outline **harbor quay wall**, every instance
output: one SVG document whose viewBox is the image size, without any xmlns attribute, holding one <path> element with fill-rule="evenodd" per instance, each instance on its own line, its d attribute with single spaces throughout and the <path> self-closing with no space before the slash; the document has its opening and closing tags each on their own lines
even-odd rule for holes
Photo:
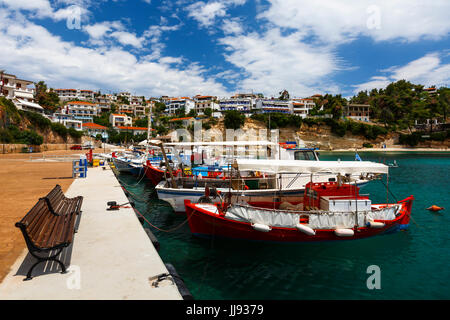
<svg viewBox="0 0 450 320">
<path fill-rule="evenodd" d="M 13 153 L 24 153 L 24 150 L 30 148 L 28 147 L 32 147 L 34 153 L 35 152 L 51 151 L 60 150 L 69 150 L 71 146 L 76 145 L 74 144 L 47 144 L 37 145 L 15 144 L 1 144 L 0 151 L 2 154 Z"/>
</svg>

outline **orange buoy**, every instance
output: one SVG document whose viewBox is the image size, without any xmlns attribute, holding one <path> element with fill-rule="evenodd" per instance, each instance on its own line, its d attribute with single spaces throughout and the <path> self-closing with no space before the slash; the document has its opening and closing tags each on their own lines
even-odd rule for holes
<svg viewBox="0 0 450 320">
<path fill-rule="evenodd" d="M 435 211 L 445 210 L 443 209 L 445 208 L 441 207 L 435 205 L 430 206 L 432 207 L 427 208 L 427 210 L 437 212 Z"/>
</svg>

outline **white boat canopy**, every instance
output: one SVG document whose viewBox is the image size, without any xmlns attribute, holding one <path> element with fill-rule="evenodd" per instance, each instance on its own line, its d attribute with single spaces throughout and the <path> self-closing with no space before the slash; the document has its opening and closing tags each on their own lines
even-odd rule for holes
<svg viewBox="0 0 450 320">
<path fill-rule="evenodd" d="M 164 143 L 165 146 L 181 146 L 179 147 L 186 146 L 240 146 L 274 146 L 278 145 L 277 143 L 268 141 L 222 141 L 204 142 L 200 141 L 198 142 L 186 142 L 168 143 Z"/>
<path fill-rule="evenodd" d="M 137 144 L 143 146 L 147 145 L 147 140 L 144 140 L 140 142 Z M 159 140 L 150 140 L 150 143 L 159 144 L 162 142 Z"/>
<path fill-rule="evenodd" d="M 308 173 L 312 174 L 317 173 L 330 173 L 343 175 L 348 174 L 375 173 L 387 174 L 389 167 L 383 164 L 367 161 L 318 161 L 296 160 L 268 160 L 246 159 L 236 159 L 240 171 L 241 170 L 247 170 L 280 173 Z"/>
</svg>

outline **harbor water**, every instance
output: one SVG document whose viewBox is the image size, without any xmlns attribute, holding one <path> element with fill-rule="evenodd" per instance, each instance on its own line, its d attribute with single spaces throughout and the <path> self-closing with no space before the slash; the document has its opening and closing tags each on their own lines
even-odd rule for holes
<svg viewBox="0 0 450 320">
<path fill-rule="evenodd" d="M 428 153 L 402 153 L 360 152 L 360 157 L 364 160 L 389 163 L 396 161 L 398 167 L 390 169 L 389 184 L 389 201 L 401 200 L 412 194 L 415 198 L 412 210 L 412 218 L 408 231 L 361 240 L 314 243 L 289 244 L 267 243 L 217 239 L 200 239 L 191 235 L 185 216 L 175 215 L 168 203 L 158 200 L 155 190 L 145 178 L 140 183 L 135 177 L 124 174 L 117 176 L 124 187 L 132 193 L 137 208 L 153 226 L 146 225 L 157 237 L 161 245 L 160 254 L 163 261 L 172 263 L 185 282 L 195 299 L 240 299 L 285 300 L 310 299 L 450 299 L 450 271 L 448 267 L 450 260 L 450 154 Z M 385 203 L 388 195 L 382 181 L 372 181 L 360 191 L 365 194 L 369 193 L 373 203 Z M 320 153 L 321 160 L 355 160 L 355 153 Z M 380 289 L 368 289 L 368 279 L 374 272 L 367 269 L 374 265 L 380 268 Z M 434 213 L 425 209 L 434 204 L 447 208 L 439 213 Z"/>
</svg>

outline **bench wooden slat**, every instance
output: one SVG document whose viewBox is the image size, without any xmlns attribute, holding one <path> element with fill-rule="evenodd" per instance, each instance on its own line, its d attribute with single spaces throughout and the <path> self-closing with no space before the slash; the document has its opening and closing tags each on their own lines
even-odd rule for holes
<svg viewBox="0 0 450 320">
<path fill-rule="evenodd" d="M 20 221 L 16 223 L 16 227 L 20 228 L 25 239 L 28 248 L 31 254 L 39 260 L 33 265 L 28 272 L 26 280 L 32 279 L 31 274 L 34 267 L 43 261 L 52 260 L 59 263 L 64 273 L 66 269 L 63 263 L 56 258 L 64 247 L 68 246 L 73 240 L 75 229 L 76 218 L 80 213 L 83 200 L 82 196 L 71 198 L 66 198 L 60 186 L 56 185 L 46 196 L 40 199 Z M 53 252 L 53 250 L 57 250 L 52 256 L 42 257 L 34 254 L 40 252 Z"/>
</svg>

